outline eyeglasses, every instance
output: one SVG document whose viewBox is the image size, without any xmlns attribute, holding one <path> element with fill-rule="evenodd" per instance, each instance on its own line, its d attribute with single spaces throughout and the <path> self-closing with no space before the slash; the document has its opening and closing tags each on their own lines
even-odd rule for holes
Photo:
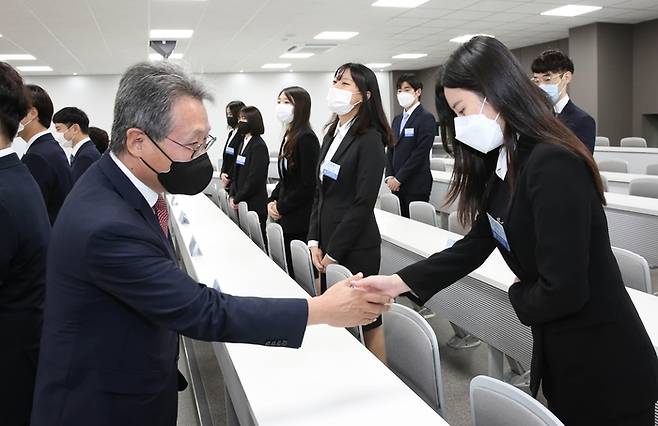
<svg viewBox="0 0 658 426">
<path fill-rule="evenodd" d="M 167 136 L 168 137 L 164 137 L 169 140 L 182 147 L 192 151 L 191 159 L 198 157 L 206 153 L 216 140 L 216 136 L 208 135 L 200 142 L 196 142 L 189 144 L 184 144 L 177 141 Z"/>
<path fill-rule="evenodd" d="M 559 73 L 554 74 L 549 72 L 538 77 L 534 76 L 530 79 L 536 84 L 546 83 L 550 83 L 556 78 L 554 77 L 558 77 L 561 79 L 564 75 L 564 73 Z"/>
</svg>

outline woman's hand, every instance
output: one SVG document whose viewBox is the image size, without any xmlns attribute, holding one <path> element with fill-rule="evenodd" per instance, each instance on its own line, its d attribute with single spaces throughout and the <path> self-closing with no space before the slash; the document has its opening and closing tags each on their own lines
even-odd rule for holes
<svg viewBox="0 0 658 426">
<path fill-rule="evenodd" d="M 324 267 L 322 263 L 322 262 L 324 255 L 322 251 L 319 247 L 310 247 L 310 250 L 312 261 L 314 265 L 319 272 L 324 272 Z"/>
<path fill-rule="evenodd" d="M 324 255 L 324 256 L 322 259 L 321 263 L 325 270 L 328 265 L 338 263 L 332 259 L 327 255 Z"/>
<path fill-rule="evenodd" d="M 234 202 L 234 198 L 232 197 L 230 197 L 229 200 L 229 207 L 232 209 L 236 210 L 238 209 L 238 205 Z"/>
<path fill-rule="evenodd" d="M 227 173 L 221 173 L 220 178 L 225 189 L 226 188 L 230 185 L 231 182 Z"/>
<path fill-rule="evenodd" d="M 278 211 L 277 208 L 277 201 L 271 201 L 267 206 L 269 216 L 275 221 L 276 221 L 280 220 L 281 216 Z"/>
</svg>

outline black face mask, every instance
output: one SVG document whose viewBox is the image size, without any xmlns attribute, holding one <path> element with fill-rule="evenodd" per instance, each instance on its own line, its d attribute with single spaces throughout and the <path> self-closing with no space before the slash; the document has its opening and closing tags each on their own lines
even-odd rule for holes
<svg viewBox="0 0 658 426">
<path fill-rule="evenodd" d="M 238 118 L 236 117 L 231 117 L 227 116 L 227 125 L 231 127 L 231 128 L 235 128 L 237 123 L 238 123 Z"/>
<path fill-rule="evenodd" d="M 238 133 L 241 135 L 245 135 L 249 133 L 250 133 L 251 130 L 248 122 L 238 122 Z"/>
<path fill-rule="evenodd" d="M 195 195 L 203 191 L 208 185 L 212 178 L 213 168 L 207 152 L 187 162 L 181 162 L 172 160 L 158 145 L 153 139 L 149 137 L 152 142 L 171 162 L 169 171 L 165 172 L 158 172 L 145 161 L 141 159 L 157 176 L 159 181 L 168 193 L 173 194 Z"/>
</svg>

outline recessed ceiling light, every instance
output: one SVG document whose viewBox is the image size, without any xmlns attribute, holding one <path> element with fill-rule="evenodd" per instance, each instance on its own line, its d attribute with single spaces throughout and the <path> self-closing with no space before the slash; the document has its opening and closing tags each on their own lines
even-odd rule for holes
<svg viewBox="0 0 658 426">
<path fill-rule="evenodd" d="M 421 58 L 427 56 L 427 54 L 423 53 L 404 53 L 406 54 L 401 54 L 393 56 L 391 57 L 394 59 L 416 59 Z"/>
<path fill-rule="evenodd" d="M 26 72 L 49 72 L 54 70 L 49 66 L 18 66 L 16 67 L 19 71 Z"/>
<path fill-rule="evenodd" d="M 316 35 L 313 39 L 324 40 L 346 40 L 354 37 L 360 33 L 356 32 L 349 32 L 329 31 L 325 31 Z"/>
<path fill-rule="evenodd" d="M 150 53 L 149 56 L 149 60 L 155 61 L 164 59 L 163 56 L 157 53 Z M 168 59 L 177 60 L 184 58 L 182 53 L 172 53 L 169 57 Z"/>
<path fill-rule="evenodd" d="M 291 64 L 287 63 L 267 63 L 261 66 L 262 69 L 282 69 L 287 68 L 291 66 Z"/>
<path fill-rule="evenodd" d="M 571 5 L 571 4 L 549 10 L 541 13 L 541 15 L 552 16 L 573 17 L 588 13 L 602 9 L 602 7 L 598 6 L 576 5 Z"/>
<path fill-rule="evenodd" d="M 473 38 L 474 37 L 479 36 L 483 36 L 490 37 L 494 38 L 495 36 L 487 34 L 466 34 L 450 39 L 449 41 L 454 43 L 458 43 L 462 44 L 467 42 Z"/>
<path fill-rule="evenodd" d="M 150 39 L 164 39 L 168 40 L 173 39 L 180 39 L 191 38 L 194 32 L 194 31 L 190 29 L 175 30 L 155 29 L 151 29 L 149 34 Z"/>
<path fill-rule="evenodd" d="M 78 73 L 73 73 L 73 76 L 78 76 Z"/>
<path fill-rule="evenodd" d="M 289 59 L 303 59 L 308 58 L 314 56 L 314 53 L 298 53 L 288 52 L 281 55 L 280 58 Z"/>
<path fill-rule="evenodd" d="M 29 61 L 37 59 L 32 55 L 28 54 L 0 54 L 0 60 L 5 61 Z"/>
<path fill-rule="evenodd" d="M 429 1 L 430 0 L 378 0 L 371 4 L 375 7 L 382 7 L 403 8 L 414 8 Z"/>
<path fill-rule="evenodd" d="M 243 73 L 244 73 L 244 70 L 241 70 L 238 72 Z"/>
<path fill-rule="evenodd" d="M 389 66 L 393 64 L 389 63 L 366 63 L 365 66 L 372 69 L 377 68 L 384 68 Z"/>
</svg>

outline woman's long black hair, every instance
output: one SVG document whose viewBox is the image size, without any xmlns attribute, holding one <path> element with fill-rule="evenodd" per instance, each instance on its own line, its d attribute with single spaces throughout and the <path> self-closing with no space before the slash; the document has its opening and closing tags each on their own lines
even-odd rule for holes
<svg viewBox="0 0 658 426">
<path fill-rule="evenodd" d="M 479 211 L 484 211 L 488 185 L 495 169 L 498 149 L 485 155 L 454 139 L 454 114 L 445 98 L 442 88 L 458 88 L 476 92 L 498 111 L 505 122 L 504 145 L 507 149 L 509 162 L 508 178 L 513 192 L 517 174 L 516 149 L 516 134 L 524 135 L 537 143 L 548 143 L 562 146 L 582 158 L 589 168 L 601 201 L 605 203 L 602 184 L 597 165 L 586 147 L 554 114 L 551 100 L 526 76 L 517 60 L 504 44 L 492 37 L 477 36 L 454 51 L 446 63 L 441 77 L 437 84 L 437 111 L 448 128 L 455 157 L 453 176 L 446 203 L 450 204 L 458 199 L 458 213 L 461 223 L 472 223 Z"/>
<path fill-rule="evenodd" d="M 292 104 L 294 113 L 292 122 L 290 124 L 287 133 L 287 139 L 285 144 L 281 153 L 281 157 L 286 159 L 289 167 L 295 167 L 293 154 L 300 136 L 305 133 L 311 131 L 310 119 L 311 105 L 311 98 L 308 92 L 304 89 L 298 86 L 292 86 L 283 89 L 278 95 L 284 94 Z"/>
</svg>

